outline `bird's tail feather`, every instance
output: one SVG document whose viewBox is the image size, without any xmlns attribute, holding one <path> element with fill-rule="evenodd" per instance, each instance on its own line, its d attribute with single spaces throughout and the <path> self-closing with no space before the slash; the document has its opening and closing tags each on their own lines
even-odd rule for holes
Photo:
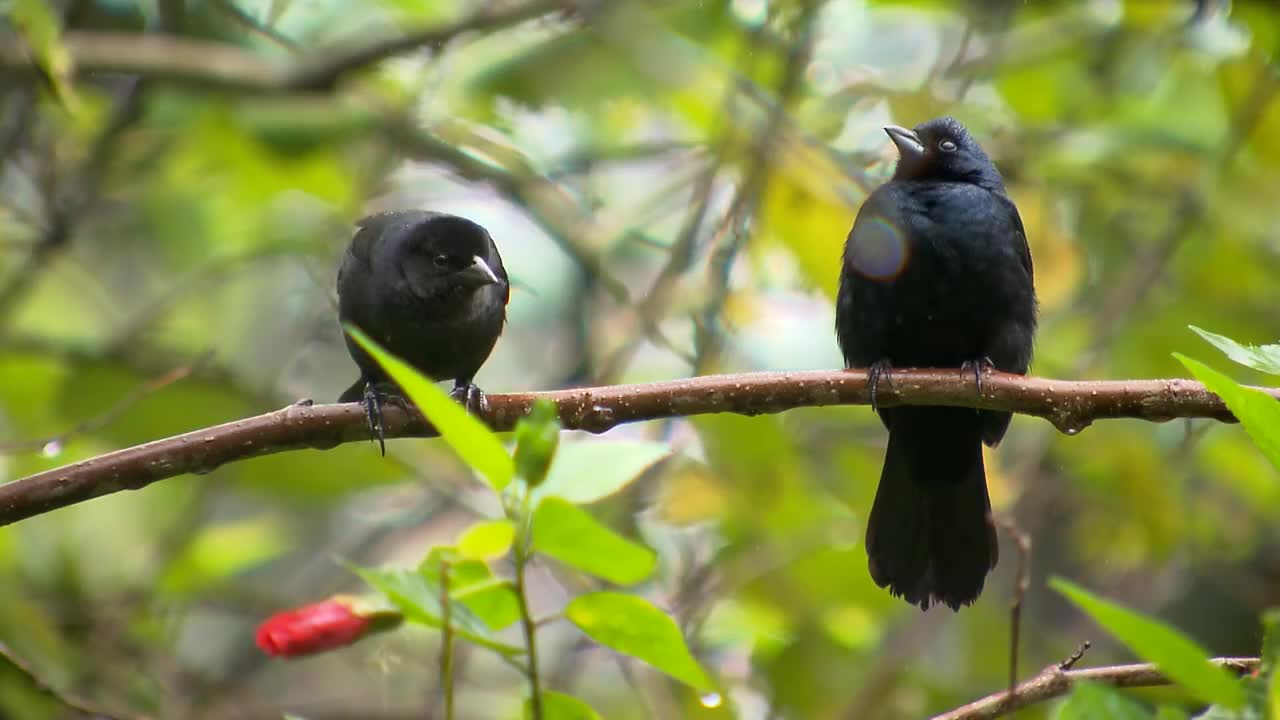
<svg viewBox="0 0 1280 720">
<path fill-rule="evenodd" d="M 935 602 L 955 608 L 975 602 L 982 590 L 987 572 L 995 566 L 998 554 L 995 530 L 992 523 L 981 448 L 980 425 L 972 409 L 936 407 L 898 407 L 887 412 L 890 435 L 884 466 L 868 523 L 866 541 L 871 576 L 878 585 L 925 609 Z"/>
</svg>

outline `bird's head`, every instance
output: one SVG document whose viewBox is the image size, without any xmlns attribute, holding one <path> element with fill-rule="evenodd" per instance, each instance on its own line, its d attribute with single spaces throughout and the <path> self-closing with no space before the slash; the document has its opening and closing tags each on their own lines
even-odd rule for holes
<svg viewBox="0 0 1280 720">
<path fill-rule="evenodd" d="M 912 130 L 896 126 L 889 126 L 884 129 L 899 150 L 900 158 L 894 176 L 894 180 L 934 180 L 971 183 L 993 190 L 1003 191 L 1003 181 L 996 167 L 962 124 L 949 116 L 930 120 L 917 126 Z"/>
<path fill-rule="evenodd" d="M 492 239 L 483 227 L 465 218 L 446 214 L 434 214 L 411 227 L 400 256 L 400 270 L 413 293 L 424 299 L 437 298 L 445 294 L 472 291 L 488 285 L 499 284 L 504 281 L 491 265 Z"/>
</svg>

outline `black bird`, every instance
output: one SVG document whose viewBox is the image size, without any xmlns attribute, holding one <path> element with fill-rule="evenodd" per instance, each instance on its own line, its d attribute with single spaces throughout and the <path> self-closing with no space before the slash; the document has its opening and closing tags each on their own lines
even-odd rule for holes
<svg viewBox="0 0 1280 720">
<path fill-rule="evenodd" d="M 496 246 L 484 227 L 456 215 L 416 210 L 400 210 L 377 214 L 361 219 L 338 274 L 339 320 L 355 325 L 382 346 L 434 380 L 455 380 L 454 396 L 474 411 L 484 406 L 484 397 L 472 379 L 490 354 L 504 326 L 510 285 Z M 382 398 L 400 399 L 398 390 L 375 361 L 348 336 L 344 336 L 350 353 L 362 372 L 360 378 L 340 396 L 339 402 L 364 401 L 372 433 L 385 454 L 380 407 Z"/>
<path fill-rule="evenodd" d="M 836 334 L 848 367 L 870 367 L 872 404 L 879 381 L 891 382 L 890 367 L 954 367 L 973 374 L 980 387 L 982 370 L 992 368 L 1025 375 L 1031 359 L 1037 311 L 1032 262 L 1022 222 L 996 167 L 959 122 L 945 116 L 924 123 L 911 130 L 892 126 L 885 129 L 901 155 L 893 178 L 869 195 L 859 212 L 845 244 L 837 303 Z M 955 610 L 976 600 L 999 555 L 982 458 L 982 443 L 995 447 L 1007 430 L 1012 415 L 1005 412 L 931 406 L 876 408 L 889 433 L 886 457 L 867 527 L 866 543 L 871 577 L 878 585 L 924 609 L 939 602 Z"/>
</svg>

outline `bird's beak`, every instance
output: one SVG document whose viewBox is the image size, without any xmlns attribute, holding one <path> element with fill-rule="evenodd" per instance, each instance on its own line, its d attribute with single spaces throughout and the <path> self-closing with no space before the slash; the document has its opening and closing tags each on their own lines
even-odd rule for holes
<svg viewBox="0 0 1280 720">
<path fill-rule="evenodd" d="M 487 285 L 501 283 L 500 279 L 480 256 L 474 256 L 472 264 L 461 270 L 455 275 L 464 285 L 477 288 Z"/>
<path fill-rule="evenodd" d="M 902 160 L 909 164 L 921 159 L 924 154 L 924 147 L 918 135 L 913 130 L 897 126 L 886 126 L 884 129 L 898 149 Z"/>
</svg>

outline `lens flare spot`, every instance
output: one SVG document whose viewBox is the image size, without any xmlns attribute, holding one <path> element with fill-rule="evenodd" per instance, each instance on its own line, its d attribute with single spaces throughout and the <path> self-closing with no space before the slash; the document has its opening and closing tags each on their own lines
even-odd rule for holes
<svg viewBox="0 0 1280 720">
<path fill-rule="evenodd" d="M 901 228 L 881 217 L 874 216 L 859 224 L 850 249 L 850 260 L 855 270 L 866 277 L 878 280 L 892 279 L 901 273 L 906 266 L 909 252 L 906 236 Z"/>
</svg>

